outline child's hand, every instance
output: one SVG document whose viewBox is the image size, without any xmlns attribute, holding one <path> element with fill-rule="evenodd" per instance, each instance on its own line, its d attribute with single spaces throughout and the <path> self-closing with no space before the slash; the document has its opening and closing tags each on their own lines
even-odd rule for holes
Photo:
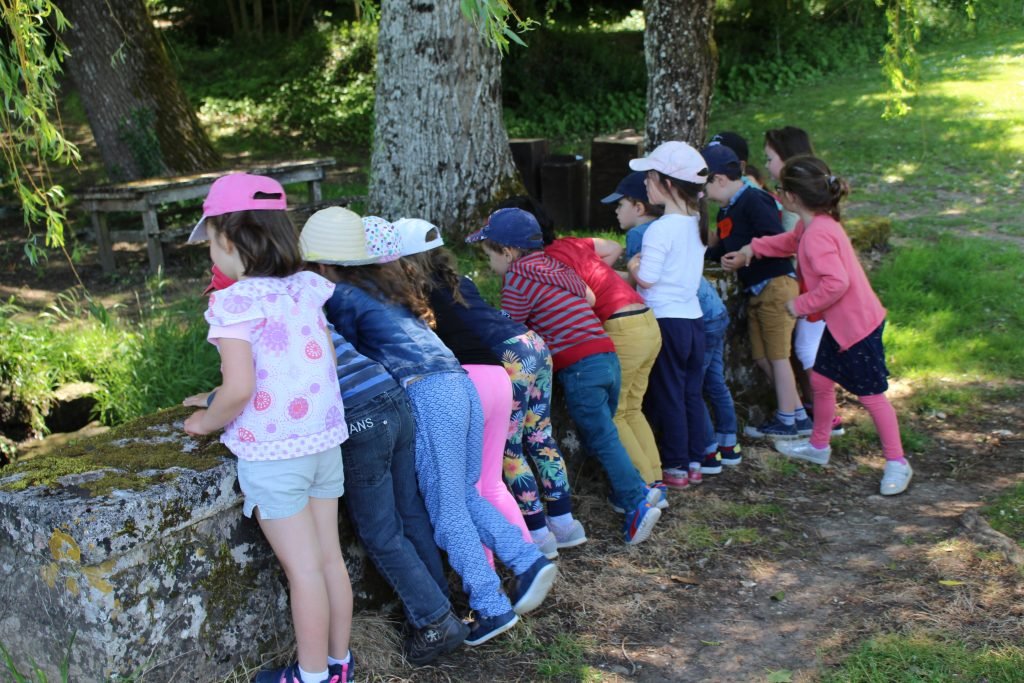
<svg viewBox="0 0 1024 683">
<path fill-rule="evenodd" d="M 726 254 L 722 257 L 721 262 L 722 268 L 728 271 L 733 271 L 749 265 L 754 256 L 752 249 L 749 245 L 745 245 L 740 250 Z"/>
<path fill-rule="evenodd" d="M 628 261 L 627 266 L 627 272 L 635 276 L 636 271 L 639 269 L 641 261 L 642 253 L 637 253 Z"/>
<path fill-rule="evenodd" d="M 204 408 L 208 406 L 208 399 L 211 392 L 205 392 L 185 398 L 182 403 L 185 406 Z"/>
<path fill-rule="evenodd" d="M 202 436 L 210 433 L 210 430 L 203 428 L 203 418 L 207 411 L 204 409 L 195 412 L 186 419 L 184 425 L 184 430 L 189 434 L 195 436 Z"/>
<path fill-rule="evenodd" d="M 790 315 L 795 318 L 799 317 L 795 309 L 795 304 L 794 306 L 795 298 L 786 302 L 785 306 Z"/>
</svg>

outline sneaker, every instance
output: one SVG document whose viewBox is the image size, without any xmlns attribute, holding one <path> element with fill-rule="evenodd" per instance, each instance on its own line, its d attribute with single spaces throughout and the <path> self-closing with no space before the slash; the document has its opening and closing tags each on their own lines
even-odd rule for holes
<svg viewBox="0 0 1024 683">
<path fill-rule="evenodd" d="M 450 612 L 439 621 L 421 628 L 413 629 L 410 635 L 404 641 L 403 653 L 407 661 L 416 666 L 422 666 L 435 660 L 441 655 L 450 653 L 463 644 L 470 632 L 470 628 Z"/>
<path fill-rule="evenodd" d="M 800 437 L 809 437 L 813 431 L 813 420 L 810 417 L 802 419 L 795 419 L 795 425 L 797 433 Z"/>
<path fill-rule="evenodd" d="M 298 665 L 299 664 L 295 663 L 282 669 L 263 671 L 257 673 L 254 683 L 302 683 Z M 330 670 L 328 679 L 330 681 Z"/>
<path fill-rule="evenodd" d="M 666 487 L 674 489 L 686 489 L 689 485 L 688 471 L 683 469 L 673 468 L 665 468 L 662 473 L 663 478 L 662 481 Z"/>
<path fill-rule="evenodd" d="M 788 425 L 781 423 L 777 416 L 756 427 L 748 424 L 744 429 L 744 434 L 749 437 L 756 438 L 770 438 L 783 440 L 788 439 L 799 439 L 796 424 Z"/>
<path fill-rule="evenodd" d="M 691 466 L 688 473 L 688 480 L 690 485 L 692 486 L 701 484 L 703 480 L 702 469 L 702 465 L 694 463 Z"/>
<path fill-rule="evenodd" d="M 513 611 L 509 611 L 501 615 L 489 617 L 480 616 L 474 619 L 469 626 L 469 634 L 465 640 L 465 644 L 472 647 L 480 645 L 514 627 L 519 621 L 519 615 Z"/>
<path fill-rule="evenodd" d="M 348 662 L 344 664 L 337 664 L 328 666 L 328 679 L 323 683 L 351 683 L 355 680 L 354 675 L 354 658 L 350 653 Z"/>
<path fill-rule="evenodd" d="M 794 441 L 780 441 L 775 444 L 774 449 L 788 457 L 806 461 L 823 466 L 828 464 L 831 452 L 830 446 L 822 449 L 812 446 L 808 440 L 801 439 Z"/>
<path fill-rule="evenodd" d="M 901 462 L 893 460 L 888 460 L 885 465 L 883 477 L 880 484 L 880 493 L 887 496 L 900 494 L 906 490 L 913 475 L 913 471 L 909 463 Z"/>
<path fill-rule="evenodd" d="M 831 430 L 831 436 L 841 436 L 845 434 L 845 430 L 843 426 L 841 417 L 839 415 L 835 415 L 832 421 Z"/>
<path fill-rule="evenodd" d="M 741 448 L 739 444 L 734 445 L 736 446 L 726 447 L 720 447 L 719 451 L 721 458 L 721 464 L 730 467 L 738 466 L 742 461 Z"/>
<path fill-rule="evenodd" d="M 623 528 L 626 545 L 636 545 L 649 538 L 654 526 L 660 518 L 661 510 L 652 506 L 644 499 L 633 512 L 627 515 Z"/>
<path fill-rule="evenodd" d="M 587 539 L 583 525 L 579 520 L 574 519 L 571 525 L 564 527 L 560 527 L 548 521 L 548 527 L 552 532 L 556 540 L 556 547 L 559 549 L 575 547 L 587 542 Z"/>
<path fill-rule="evenodd" d="M 557 576 L 557 567 L 546 558 L 540 558 L 532 564 L 528 570 L 516 577 L 516 586 L 513 595 L 513 610 L 517 615 L 525 614 L 539 607 L 546 597 L 552 586 Z"/>
<path fill-rule="evenodd" d="M 653 507 L 660 509 L 666 509 L 670 506 L 667 497 L 667 488 L 663 482 L 656 482 L 646 489 L 646 501 Z M 609 497 L 608 502 L 614 511 L 621 514 L 625 514 L 625 509 Z"/>
<path fill-rule="evenodd" d="M 722 454 L 716 450 L 716 452 L 706 455 L 705 456 L 700 468 L 700 473 L 705 474 L 720 474 L 722 471 Z"/>
<path fill-rule="evenodd" d="M 556 559 L 558 556 L 558 544 L 554 533 L 549 532 L 541 541 L 534 540 L 533 543 L 538 549 L 547 559 L 552 560 Z"/>
</svg>

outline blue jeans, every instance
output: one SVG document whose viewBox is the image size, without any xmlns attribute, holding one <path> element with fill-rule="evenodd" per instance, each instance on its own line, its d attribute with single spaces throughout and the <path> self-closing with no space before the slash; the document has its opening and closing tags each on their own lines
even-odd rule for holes
<svg viewBox="0 0 1024 683">
<path fill-rule="evenodd" d="M 357 534 L 374 564 L 395 590 L 402 603 L 409 621 L 417 628 L 436 622 L 449 612 L 448 586 L 439 552 L 433 541 L 433 530 L 417 485 L 414 455 L 415 426 L 409 402 L 403 389 L 396 387 L 361 404 L 345 408 L 350 437 L 342 445 L 346 487 L 344 500 Z"/>
<path fill-rule="evenodd" d="M 613 421 L 617 406 L 621 383 L 621 373 L 618 358 L 614 353 L 599 353 L 587 357 L 557 372 L 557 376 L 563 387 L 569 413 L 577 428 L 584 446 L 597 458 L 605 470 L 611 486 L 613 502 L 627 510 L 635 509 L 646 497 L 645 483 L 631 461 L 620 439 Z"/>
<path fill-rule="evenodd" d="M 705 425 L 704 438 L 707 443 L 705 454 L 714 453 L 719 446 L 732 446 L 736 444 L 737 420 L 733 399 L 724 377 L 724 341 L 729 319 L 726 315 L 710 321 L 705 320 L 705 351 L 703 367 L 703 395 L 714 411 L 715 423 L 713 425 L 707 402 L 704 407 Z"/>
</svg>

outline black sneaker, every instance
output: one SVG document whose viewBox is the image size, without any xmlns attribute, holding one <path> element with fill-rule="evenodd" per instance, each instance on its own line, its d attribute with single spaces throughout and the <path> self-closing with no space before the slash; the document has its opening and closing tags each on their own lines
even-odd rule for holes
<svg viewBox="0 0 1024 683">
<path fill-rule="evenodd" d="M 514 627 L 519 622 L 519 616 L 512 610 L 501 615 L 490 617 L 479 616 L 471 623 L 469 635 L 464 641 L 466 645 L 473 647 L 480 645 Z"/>
<path fill-rule="evenodd" d="M 722 471 L 722 456 L 720 452 L 716 450 L 716 452 L 705 455 L 700 468 L 701 474 L 720 474 Z"/>
<path fill-rule="evenodd" d="M 470 628 L 450 612 L 438 622 L 414 630 L 404 641 L 404 657 L 413 665 L 420 666 L 430 663 L 441 655 L 450 653 L 463 644 L 470 632 Z"/>
</svg>

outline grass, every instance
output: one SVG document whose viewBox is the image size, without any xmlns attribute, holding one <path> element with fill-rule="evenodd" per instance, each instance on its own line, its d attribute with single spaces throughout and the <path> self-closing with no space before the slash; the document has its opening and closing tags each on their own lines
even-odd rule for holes
<svg viewBox="0 0 1024 683">
<path fill-rule="evenodd" d="M 983 509 L 982 513 L 994 529 L 1003 533 L 1024 546 L 1024 482 L 1000 494 L 994 501 Z"/>
<path fill-rule="evenodd" d="M 969 648 L 953 640 L 930 635 L 918 634 L 910 636 L 887 635 L 874 638 L 866 642 L 834 671 L 826 673 L 822 678 L 823 683 L 946 683 L 950 681 L 985 681 L 989 683 L 1014 683 L 1020 680 L 1020 671 L 1024 664 L 1024 648 L 1016 646 Z"/>
</svg>

